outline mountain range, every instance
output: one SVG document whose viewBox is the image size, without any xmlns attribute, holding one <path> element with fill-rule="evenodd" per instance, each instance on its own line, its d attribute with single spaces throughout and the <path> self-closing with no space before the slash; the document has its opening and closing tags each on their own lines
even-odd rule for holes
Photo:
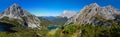
<svg viewBox="0 0 120 37">
<path fill-rule="evenodd" d="M 56 16 L 37 16 L 40 18 L 44 18 L 53 22 L 54 22 L 59 25 L 65 24 L 65 22 L 68 22 L 66 21 L 77 13 L 73 11 L 64 10 L 66 11 L 62 11 L 64 12 L 60 14 L 62 15 Z"/>
<path fill-rule="evenodd" d="M 93 3 L 91 4 L 86 6 L 82 9 L 81 10 L 81 11 L 77 13 L 77 12 L 65 10 L 61 15 L 57 16 L 53 17 L 55 16 L 36 16 L 28 12 L 18 5 L 16 4 L 14 4 L 1 13 L 0 14 L 0 37 L 118 37 L 120 34 L 120 10 L 115 8 L 114 7 L 110 5 L 103 7 L 99 6 L 97 3 Z M 5 31 L 6 32 L 1 32 L 1 31 Z"/>
<path fill-rule="evenodd" d="M 64 26 L 65 22 L 70 18 L 58 16 L 38 16 L 38 18 L 43 18 L 52 22 L 57 23 L 55 24 L 59 25 L 63 24 Z"/>
</svg>

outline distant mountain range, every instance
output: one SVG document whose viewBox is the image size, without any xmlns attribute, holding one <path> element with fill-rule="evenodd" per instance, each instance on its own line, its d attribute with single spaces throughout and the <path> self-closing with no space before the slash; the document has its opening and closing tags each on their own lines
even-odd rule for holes
<svg viewBox="0 0 120 37">
<path fill-rule="evenodd" d="M 37 16 L 40 18 L 46 18 L 44 19 L 52 20 L 56 19 L 57 16 Z"/>
<path fill-rule="evenodd" d="M 120 11 L 117 9 L 109 5 L 104 7 L 100 7 L 98 4 L 94 3 L 86 6 L 82 9 L 81 10 L 81 11 L 67 21 L 65 24 L 71 24 L 71 23 L 80 25 L 89 24 L 97 25 L 104 26 L 110 26 L 112 24 L 120 24 Z"/>
<path fill-rule="evenodd" d="M 39 18 L 41 21 L 41 25 L 42 27 L 46 27 L 50 26 L 57 25 L 56 23 L 50 20 L 40 17 Z"/>
<path fill-rule="evenodd" d="M 43 18 L 53 22 L 57 24 L 57 25 L 64 24 L 65 24 L 65 21 L 66 23 L 68 19 L 69 18 L 65 17 L 53 16 L 38 16 L 38 18 Z"/>
<path fill-rule="evenodd" d="M 63 13 L 61 15 L 57 16 L 37 16 L 40 18 L 44 18 L 54 22 L 57 24 L 65 24 L 65 22 L 68 22 L 66 21 L 77 13 L 73 11 L 68 11 L 67 10 L 63 11 Z"/>
</svg>

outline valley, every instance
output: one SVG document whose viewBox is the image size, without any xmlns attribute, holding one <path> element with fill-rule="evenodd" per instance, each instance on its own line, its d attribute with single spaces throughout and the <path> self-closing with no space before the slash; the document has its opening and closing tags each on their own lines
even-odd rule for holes
<svg viewBox="0 0 120 37">
<path fill-rule="evenodd" d="M 115 5 L 108 5 L 102 6 L 101 4 L 99 5 L 98 1 L 95 3 L 91 2 L 88 4 L 86 3 L 85 5 L 83 4 L 80 4 L 75 7 L 73 6 L 80 2 L 75 1 L 77 2 L 72 1 L 70 1 L 75 3 L 70 4 L 62 2 L 65 4 L 66 4 L 66 5 L 58 6 L 54 5 L 54 6 L 51 5 L 54 3 L 55 4 L 54 2 L 52 2 L 52 4 L 46 4 L 44 2 L 46 1 L 42 1 L 43 4 L 41 4 L 46 6 L 38 6 L 38 5 L 35 7 L 42 7 L 39 9 L 40 8 L 31 7 L 34 5 L 26 4 L 30 7 L 28 9 L 27 6 L 23 6 L 23 5 L 21 6 L 16 3 L 13 4 L 9 7 L 4 10 L 0 14 L 0 37 L 120 37 L 120 10 L 115 7 L 113 6 Z M 55 3 L 58 5 L 61 3 L 56 1 L 58 3 Z M 38 15 L 46 15 L 44 16 L 36 16 Z M 50 13 L 44 13 L 48 11 Z M 37 12 L 37 11 L 41 11 L 42 12 Z M 84 5 L 84 6 L 82 8 L 82 5 Z M 65 6 L 68 5 L 71 5 L 69 6 Z M 80 10 L 80 11 L 77 10 L 81 9 Z M 45 7 L 48 6 L 50 7 Z M 31 11 L 34 10 L 36 11 Z M 56 15 L 59 14 L 61 15 Z M 57 16 L 52 16 L 55 15 Z M 40 10 L 37 10 L 38 9 Z M 62 9 L 64 10 L 61 10 Z M 27 11 L 28 10 L 30 11 Z M 40 13 L 42 14 L 39 14 Z M 34 15 L 35 14 L 37 15 Z M 50 16 L 47 16 L 48 15 Z"/>
</svg>

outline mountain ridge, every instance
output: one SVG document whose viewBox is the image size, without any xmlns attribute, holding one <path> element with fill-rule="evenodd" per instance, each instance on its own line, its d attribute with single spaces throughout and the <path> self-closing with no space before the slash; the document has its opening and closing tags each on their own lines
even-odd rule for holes
<svg viewBox="0 0 120 37">
<path fill-rule="evenodd" d="M 112 23 L 110 22 L 104 22 L 110 20 L 114 20 L 114 24 L 115 22 L 117 25 L 117 21 L 118 21 L 120 20 L 116 20 L 115 21 L 116 17 L 115 15 L 119 15 L 120 13 L 117 9 L 111 6 L 110 5 L 105 7 L 100 7 L 97 3 L 93 3 L 91 4 L 86 6 L 82 9 L 81 10 L 81 11 L 67 21 L 65 24 L 69 24 L 72 23 L 80 25 L 85 24 L 95 24 L 104 25 L 102 26 L 106 25 L 104 26 L 109 25 Z M 100 23 L 101 24 L 99 24 L 99 23 Z"/>
<path fill-rule="evenodd" d="M 38 18 L 34 15 L 31 14 L 19 6 L 19 5 L 15 3 L 12 5 L 0 14 L 0 19 L 5 18 L 3 17 L 7 17 L 9 19 L 19 19 L 19 21 L 20 19 L 19 24 L 23 24 L 21 25 L 29 27 L 33 28 L 40 27 L 39 24 L 40 26 L 40 22 L 39 18 Z"/>
</svg>

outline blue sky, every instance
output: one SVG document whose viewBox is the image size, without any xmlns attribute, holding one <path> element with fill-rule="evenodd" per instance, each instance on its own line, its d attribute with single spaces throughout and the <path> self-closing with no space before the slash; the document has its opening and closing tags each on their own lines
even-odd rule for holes
<svg viewBox="0 0 120 37">
<path fill-rule="evenodd" d="M 4 12 L 3 11 L 14 3 L 17 3 L 18 4 L 23 8 L 29 12 L 37 16 L 57 16 L 61 14 L 64 10 L 68 10 L 72 11 L 79 12 L 83 7 L 92 3 L 96 3 L 101 6 L 104 6 L 111 5 L 116 8 L 119 9 L 120 9 L 120 0 L 0 0 L 0 12 Z"/>
</svg>

